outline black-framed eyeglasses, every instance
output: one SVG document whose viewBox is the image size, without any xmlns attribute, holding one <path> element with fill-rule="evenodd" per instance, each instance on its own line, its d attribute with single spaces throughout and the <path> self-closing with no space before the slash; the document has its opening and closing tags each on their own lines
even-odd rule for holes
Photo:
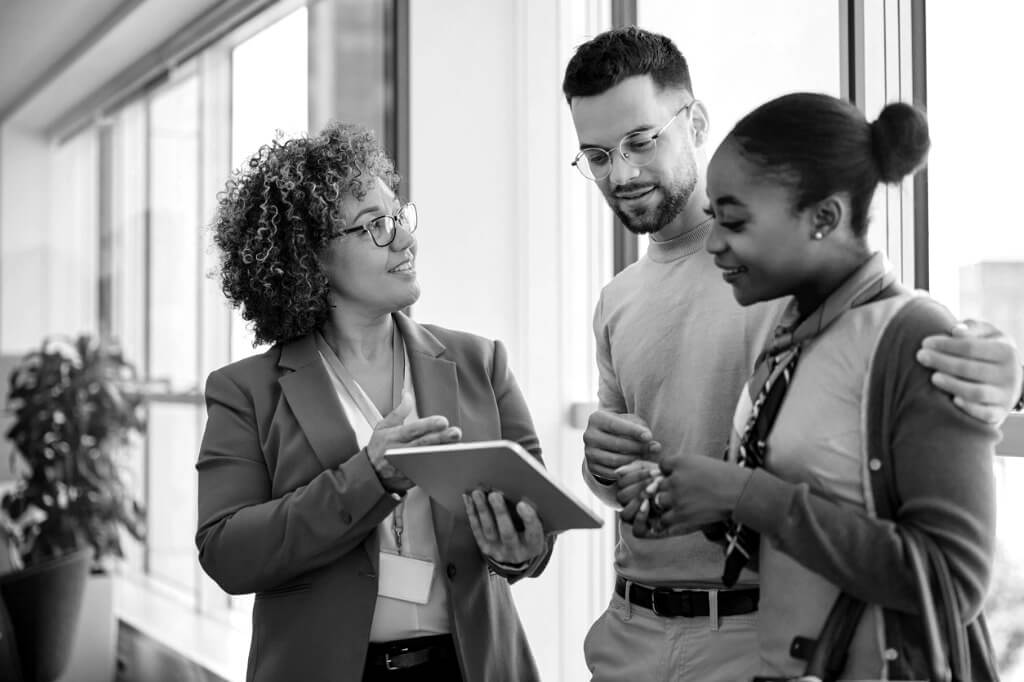
<svg viewBox="0 0 1024 682">
<path fill-rule="evenodd" d="M 339 236 L 366 230 L 377 247 L 387 247 L 394 241 L 397 231 L 397 227 L 401 226 L 410 233 L 416 232 L 418 218 L 416 206 L 411 202 L 403 205 L 398 212 L 392 215 L 385 215 L 374 218 L 362 225 L 344 229 L 340 231 Z"/>
<path fill-rule="evenodd" d="M 691 108 L 699 100 L 695 99 L 683 106 L 654 134 L 644 131 L 635 131 L 624 136 L 615 148 L 610 150 L 597 147 L 585 147 L 579 152 L 571 163 L 586 178 L 593 181 L 602 180 L 610 175 L 612 164 L 612 153 L 616 148 L 623 160 L 632 167 L 642 167 L 651 163 L 657 155 L 657 138 L 684 112 Z"/>
</svg>

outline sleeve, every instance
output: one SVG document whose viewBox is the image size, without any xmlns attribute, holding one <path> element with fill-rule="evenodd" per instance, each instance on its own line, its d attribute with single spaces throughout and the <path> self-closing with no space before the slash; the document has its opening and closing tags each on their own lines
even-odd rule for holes
<svg viewBox="0 0 1024 682">
<path fill-rule="evenodd" d="M 998 429 L 974 419 L 957 409 L 948 396 L 932 386 L 929 371 L 916 362 L 915 355 L 924 336 L 945 331 L 954 323 L 950 314 L 925 297 L 910 301 L 896 314 L 878 346 L 872 375 L 869 408 L 880 413 L 878 443 L 891 449 L 891 462 L 880 459 L 870 467 L 875 476 L 888 474 L 894 497 L 891 501 L 892 519 L 874 518 L 862 510 L 842 506 L 809 490 L 806 484 L 791 484 L 761 469 L 754 472 L 735 509 L 734 519 L 760 531 L 778 548 L 857 598 L 897 611 L 916 612 L 918 608 L 913 574 L 906 554 L 904 528 L 912 527 L 932 538 L 948 562 L 966 619 L 979 612 L 990 579 L 994 550 L 995 519 L 993 458 Z"/>
<path fill-rule="evenodd" d="M 491 381 L 499 412 L 502 438 L 517 442 L 542 463 L 541 449 L 527 404 L 515 378 L 508 366 L 507 352 L 501 341 L 494 341 Z M 546 550 L 524 566 L 519 567 L 499 563 L 487 557 L 488 564 L 493 571 L 513 583 L 524 577 L 536 577 L 544 570 L 552 554 L 555 538 L 554 534 L 549 533 L 546 537 Z"/>
<path fill-rule="evenodd" d="M 627 411 L 625 400 L 612 363 L 610 342 L 603 312 L 604 302 L 603 291 L 595 308 L 593 320 L 598 374 L 598 393 L 599 409 L 623 414 Z M 614 484 L 606 484 L 598 480 L 590 470 L 584 457 L 581 462 L 583 479 L 592 492 L 604 503 L 616 509 L 622 509 L 616 497 L 616 488 Z"/>
<path fill-rule="evenodd" d="M 207 422 L 198 459 L 198 525 L 196 540 L 201 567 L 228 593 L 241 594 L 271 589 L 313 569 L 327 564 L 358 548 L 396 504 L 381 485 L 365 451 L 360 451 L 337 468 L 322 472 L 306 484 L 275 499 L 250 400 L 244 390 L 222 371 L 211 373 L 206 385 Z"/>
</svg>

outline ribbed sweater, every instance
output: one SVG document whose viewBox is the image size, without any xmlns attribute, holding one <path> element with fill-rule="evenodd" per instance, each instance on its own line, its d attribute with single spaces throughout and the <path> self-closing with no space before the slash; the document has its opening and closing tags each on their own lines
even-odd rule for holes
<svg viewBox="0 0 1024 682">
<path fill-rule="evenodd" d="M 603 289 L 593 317 L 599 375 L 599 402 L 602 409 L 636 414 L 648 423 L 656 440 L 662 444 L 662 456 L 679 452 L 693 456 L 721 457 L 728 441 L 731 417 L 739 394 L 783 302 L 759 304 L 745 308 L 738 305 L 703 244 L 710 229 L 709 223 L 667 242 L 651 241 L 645 255 L 618 275 Z M 661 539 L 636 539 L 630 526 L 619 522 L 620 540 L 614 557 L 618 574 L 645 584 L 721 589 L 722 548 L 706 540 L 701 532 Z M 606 503 L 618 507 L 613 490 L 596 482 L 584 464 L 584 476 L 591 489 Z M 756 576 L 745 571 L 739 583 L 756 583 Z"/>
</svg>

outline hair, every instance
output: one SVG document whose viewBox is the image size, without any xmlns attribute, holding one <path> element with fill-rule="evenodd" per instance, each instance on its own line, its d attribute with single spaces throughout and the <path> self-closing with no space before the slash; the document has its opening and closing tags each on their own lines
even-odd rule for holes
<svg viewBox="0 0 1024 682">
<path fill-rule="evenodd" d="M 634 76 L 649 75 L 660 90 L 670 87 L 681 88 L 692 94 L 693 90 L 688 66 L 686 60 L 677 47 L 668 37 L 632 26 L 606 31 L 579 46 L 566 67 L 562 89 L 568 103 L 575 97 L 583 97 L 599 95 L 626 79 Z"/>
<path fill-rule="evenodd" d="M 215 246 L 219 252 L 219 279 L 226 298 L 254 328 L 256 343 L 281 343 L 307 334 L 325 324 L 330 308 L 328 278 L 320 256 L 327 243 L 345 227 L 339 213 L 341 200 L 347 196 L 362 198 L 378 177 L 394 190 L 400 178 L 372 131 L 356 125 L 331 123 L 315 136 L 273 141 L 260 147 L 243 168 L 237 170 L 218 197 L 217 214 L 211 227 Z"/>
<path fill-rule="evenodd" d="M 726 139 L 735 141 L 742 155 L 763 170 L 793 187 L 795 195 L 795 208 L 799 211 L 835 193 L 848 192 L 851 202 L 851 225 L 856 235 L 863 236 L 867 229 L 868 209 L 878 183 L 896 183 L 922 166 L 930 146 L 927 122 L 923 112 L 905 103 L 891 103 L 884 108 L 876 121 L 869 124 L 861 112 L 851 103 L 827 95 L 808 93 L 795 93 L 778 98 L 760 106 L 737 123 Z"/>
</svg>

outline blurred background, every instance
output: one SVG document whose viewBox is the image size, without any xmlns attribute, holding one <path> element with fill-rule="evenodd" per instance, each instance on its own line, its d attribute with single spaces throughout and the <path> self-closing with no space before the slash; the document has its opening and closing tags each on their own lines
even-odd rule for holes
<svg viewBox="0 0 1024 682">
<path fill-rule="evenodd" d="M 633 23 L 672 36 L 690 63 L 696 96 L 706 103 L 713 123 L 709 154 L 740 116 L 773 96 L 801 89 L 848 97 L 873 118 L 887 101 L 912 101 L 927 109 L 934 145 L 926 174 L 878 193 L 873 210 L 872 236 L 909 283 L 929 290 L 959 316 L 987 319 L 1024 343 L 1024 240 L 1019 208 L 1022 158 L 1019 34 L 1024 6 L 999 0 L 947 3 L 912 0 L 116 0 L 5 0 L 0 3 L 0 371 L 3 377 L 46 337 L 58 333 L 116 340 L 142 379 L 147 426 L 119 456 L 131 494 L 145 505 L 146 539 L 123 538 L 124 559 L 113 562 L 109 590 L 119 665 L 74 662 L 63 679 L 244 680 L 251 598 L 223 594 L 198 568 L 194 543 L 196 500 L 195 460 L 205 416 L 201 390 L 210 370 L 257 351 L 242 320 L 227 307 L 210 273 L 214 260 L 205 228 L 230 171 L 277 134 L 317 132 L 330 118 L 362 123 L 378 131 L 403 175 L 401 194 L 420 208 L 418 271 L 424 294 L 412 311 L 416 318 L 504 340 L 534 416 L 550 468 L 562 482 L 612 521 L 581 481 L 582 428 L 597 396 L 590 319 L 600 287 L 644 250 L 644 243 L 615 225 L 598 192 L 569 166 L 578 145 L 559 84 L 573 47 L 606 28 Z M 565 535 L 545 575 L 514 587 L 524 624 L 546 680 L 584 681 L 582 638 L 611 595 L 612 523 L 604 529 Z M 1024 538 L 1012 525 L 1024 515 L 1024 416 L 1008 421 L 999 462 L 1000 562 L 989 603 L 990 622 L 1006 680 L 1024 680 Z M 6 440 L 0 441 L 0 486 L 10 488 L 21 473 Z"/>
</svg>

